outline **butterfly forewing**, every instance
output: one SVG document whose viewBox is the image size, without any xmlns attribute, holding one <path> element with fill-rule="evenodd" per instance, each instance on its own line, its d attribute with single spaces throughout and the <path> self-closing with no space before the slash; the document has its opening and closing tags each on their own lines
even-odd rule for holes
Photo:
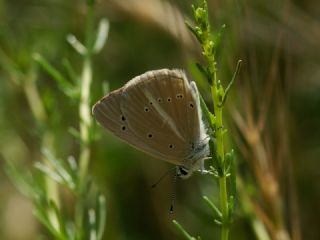
<svg viewBox="0 0 320 240">
<path fill-rule="evenodd" d="M 128 126 L 120 107 L 122 88 L 111 93 L 103 98 L 94 105 L 93 110 L 93 114 L 100 124 L 122 139 L 131 138 L 135 140 L 135 136 L 132 132 L 128 131 Z"/>
<path fill-rule="evenodd" d="M 103 98 L 94 105 L 93 109 L 93 113 L 98 122 L 104 127 L 121 139 L 134 146 L 138 148 L 143 148 L 139 144 L 139 140 L 132 131 L 128 128 L 127 120 L 121 110 L 120 105 L 122 98 L 122 88 L 111 93 Z M 144 146 L 143 150 L 153 155 L 159 153 L 152 153 L 155 151 L 147 146 Z"/>
</svg>

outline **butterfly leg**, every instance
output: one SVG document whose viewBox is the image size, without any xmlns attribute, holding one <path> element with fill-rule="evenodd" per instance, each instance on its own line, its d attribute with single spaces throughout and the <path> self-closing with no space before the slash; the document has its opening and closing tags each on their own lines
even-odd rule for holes
<svg viewBox="0 0 320 240">
<path fill-rule="evenodd" d="M 200 164 L 200 170 L 198 170 L 202 173 L 200 174 L 208 174 L 209 172 L 209 171 L 205 169 L 204 160 L 207 158 L 199 160 L 201 161 Z"/>
</svg>

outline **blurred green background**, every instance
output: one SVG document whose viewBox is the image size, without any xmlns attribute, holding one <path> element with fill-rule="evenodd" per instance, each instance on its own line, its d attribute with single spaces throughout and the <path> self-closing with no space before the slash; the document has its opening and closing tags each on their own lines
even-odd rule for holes
<svg viewBox="0 0 320 240">
<path fill-rule="evenodd" d="M 282 220 L 289 239 L 320 239 L 320 180 L 320 2 L 316 0 L 277 1 L 255 0 L 210 0 L 208 2 L 213 30 L 218 32 L 223 23 L 227 25 L 218 51 L 219 78 L 226 85 L 231 78 L 238 58 L 243 60 L 242 69 L 225 112 L 225 118 L 230 128 L 228 149 L 235 148 L 237 155 L 240 182 L 238 212 L 231 230 L 231 239 L 257 239 L 252 226 L 252 219 L 245 200 L 248 194 L 254 212 L 265 226 L 272 239 L 286 239 L 272 234 L 272 229 L 259 209 L 268 213 L 268 203 L 260 192 L 264 181 L 268 184 L 268 175 L 257 169 L 252 146 L 244 141 L 244 133 L 249 131 L 236 121 L 237 108 L 250 127 L 249 112 L 257 120 L 262 114 L 266 120 L 261 134 L 266 152 L 269 170 L 274 177 L 280 198 Z M 41 159 L 43 128 L 50 129 L 52 134 L 48 140 L 53 147 L 57 156 L 64 159 L 71 155 L 78 156 L 79 142 L 67 131 L 72 127 L 77 129 L 79 122 L 77 101 L 66 97 L 48 74 L 36 64 L 32 57 L 33 53 L 39 53 L 58 69 L 62 69 L 64 59 L 68 59 L 79 75 L 81 70 L 82 59 L 66 41 L 66 36 L 71 33 L 83 40 L 86 11 L 85 1 L 43 0 L 0 0 L 0 225 L 0 239 L 16 240 L 21 239 L 50 239 L 50 235 L 32 216 L 32 202 L 19 193 L 3 170 L 7 161 L 32 170 L 32 163 Z M 214 226 L 211 214 L 202 198 L 204 194 L 214 199 L 217 194 L 217 186 L 209 176 L 196 175 L 185 181 L 178 181 L 174 215 L 168 214 L 173 188 L 170 176 L 154 189 L 150 187 L 171 165 L 154 159 L 123 143 L 97 125 L 98 139 L 91 144 L 90 174 L 106 197 L 107 213 L 105 239 L 183 239 L 172 224 L 172 219 L 177 219 L 192 235 L 200 235 L 205 239 L 217 239 L 219 227 Z M 184 25 L 184 19 L 191 19 L 191 5 L 195 1 L 125 0 L 98 0 L 95 7 L 96 23 L 103 16 L 110 21 L 109 37 L 104 48 L 93 60 L 93 84 L 91 94 L 92 105 L 105 94 L 103 83 L 108 83 L 110 90 L 117 89 L 135 76 L 150 70 L 165 68 L 182 68 L 198 79 L 199 73 L 195 72 L 193 62 L 201 62 L 199 47 Z M 32 111 L 37 111 L 37 105 L 29 101 L 34 94 L 28 87 L 28 78 L 34 79 L 46 112 L 47 119 L 40 126 Z M 204 97 L 208 99 L 208 86 L 200 82 L 199 87 Z M 73 205 L 66 200 L 65 205 Z"/>
</svg>

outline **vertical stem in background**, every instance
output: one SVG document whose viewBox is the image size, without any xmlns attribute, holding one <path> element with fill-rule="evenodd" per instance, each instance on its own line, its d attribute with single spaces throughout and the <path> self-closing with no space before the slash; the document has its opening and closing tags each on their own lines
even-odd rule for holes
<svg viewBox="0 0 320 240">
<path fill-rule="evenodd" d="M 80 125 L 81 148 L 79 161 L 80 169 L 80 173 L 79 175 L 80 179 L 80 183 L 81 189 L 83 186 L 83 180 L 86 176 L 89 162 L 90 154 L 90 149 L 89 145 L 90 139 L 91 118 L 90 97 L 90 92 L 92 80 L 92 58 L 93 31 L 94 13 L 93 15 L 94 0 L 87 0 L 87 14 L 86 33 L 85 37 L 86 47 L 86 53 L 84 57 L 83 69 L 80 83 L 81 87 L 80 92 L 80 103 L 79 107 Z"/>
<path fill-rule="evenodd" d="M 81 79 L 81 96 L 79 108 L 80 122 L 80 128 L 81 146 L 79 160 L 79 190 L 78 188 L 79 197 L 76 206 L 76 218 L 77 232 L 81 235 L 76 238 L 79 239 L 83 239 L 82 233 L 84 214 L 85 214 L 83 205 L 84 203 L 83 198 L 85 194 L 86 186 L 86 178 L 90 157 L 90 148 L 89 143 L 91 120 L 90 107 L 89 103 L 90 95 L 90 88 L 92 79 L 92 75 L 91 62 L 90 58 L 85 58 L 83 68 Z"/>
<path fill-rule="evenodd" d="M 79 235 L 78 234 L 77 239 L 83 239 L 83 220 L 85 214 L 83 204 L 84 204 L 83 197 L 86 193 L 86 179 L 90 157 L 90 133 L 92 121 L 91 118 L 90 97 L 90 93 L 92 80 L 92 56 L 93 36 L 94 28 L 93 30 L 94 16 L 94 0 L 87 0 L 87 17 L 85 38 L 86 50 L 84 57 L 83 68 L 80 81 L 80 102 L 79 106 L 80 128 L 81 147 L 80 151 L 79 160 L 79 186 L 78 193 L 81 195 L 77 202 L 76 211 L 76 223 Z"/>
<path fill-rule="evenodd" d="M 92 80 L 92 76 L 91 59 L 86 57 L 84 61 L 82 74 L 81 81 L 81 98 L 79 107 L 80 123 L 80 128 L 81 146 L 79 162 L 80 170 L 79 176 L 81 189 L 83 186 L 83 180 L 85 179 L 87 172 L 90 156 L 90 149 L 89 145 L 90 137 L 91 117 L 90 104 L 90 89 Z"/>
</svg>

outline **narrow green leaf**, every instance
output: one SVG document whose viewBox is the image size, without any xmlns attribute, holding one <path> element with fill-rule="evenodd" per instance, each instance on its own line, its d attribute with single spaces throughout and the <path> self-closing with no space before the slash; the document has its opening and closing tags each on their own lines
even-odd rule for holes
<svg viewBox="0 0 320 240">
<path fill-rule="evenodd" d="M 189 240 L 197 240 L 189 234 L 176 220 L 173 220 L 173 222 L 176 227 L 185 238 Z"/>
<path fill-rule="evenodd" d="M 88 210 L 89 226 L 89 240 L 97 240 L 96 223 L 96 213 L 94 209 L 90 209 Z"/>
<path fill-rule="evenodd" d="M 206 126 L 209 128 L 209 131 L 214 131 L 215 127 L 215 122 L 214 118 L 212 114 L 209 110 L 204 100 L 200 94 L 199 97 L 200 101 L 200 105 L 202 112 L 203 116 L 202 116 Z"/>
<path fill-rule="evenodd" d="M 222 99 L 222 104 L 223 106 L 227 98 L 229 92 L 232 86 L 233 85 L 237 75 L 238 75 L 239 71 L 241 66 L 242 60 L 239 60 L 237 64 L 236 69 L 231 80 L 226 88 L 224 92 L 223 101 Z"/>
<path fill-rule="evenodd" d="M 222 222 L 216 219 L 214 219 L 214 221 L 217 225 L 222 226 Z"/>
<path fill-rule="evenodd" d="M 75 186 L 76 184 L 73 177 L 74 176 L 71 172 L 67 167 L 67 166 L 53 156 L 48 149 L 43 149 L 42 152 L 48 161 L 50 162 L 54 169 L 56 173 L 57 174 L 61 177 L 63 181 L 62 183 L 66 185 L 71 189 L 75 189 Z"/>
<path fill-rule="evenodd" d="M 69 127 L 68 130 L 68 132 L 80 142 L 83 141 L 81 139 L 80 132 L 76 129 L 72 127 Z"/>
<path fill-rule="evenodd" d="M 8 161 L 6 161 L 5 166 L 5 171 L 8 176 L 9 176 L 13 183 L 21 193 L 28 197 L 34 197 L 35 195 L 33 186 L 32 181 L 32 177 L 29 171 L 26 171 L 24 168 L 23 170 L 14 164 Z"/>
<path fill-rule="evenodd" d="M 38 202 L 37 203 L 35 208 L 33 211 L 34 216 L 41 222 L 56 239 L 62 240 L 66 240 L 63 235 L 60 234 L 55 227 L 56 226 L 53 226 L 49 218 L 48 214 L 50 214 L 50 212 L 47 205 L 42 205 L 42 203 Z"/>
<path fill-rule="evenodd" d="M 218 32 L 215 34 L 214 34 L 212 38 L 214 43 L 214 46 L 212 54 L 215 55 L 216 55 L 216 52 L 215 52 L 218 48 L 220 45 L 222 38 L 222 36 L 226 28 L 226 26 L 224 23 L 220 28 Z"/>
<path fill-rule="evenodd" d="M 80 55 L 85 56 L 87 52 L 87 50 L 85 46 L 72 34 L 68 34 L 66 38 L 68 43 L 77 51 Z"/>
<path fill-rule="evenodd" d="M 33 55 L 33 59 L 56 81 L 58 85 L 61 89 L 64 92 L 73 88 L 72 84 L 66 80 L 60 72 L 55 68 L 44 58 L 39 54 L 38 53 L 34 53 Z"/>
<path fill-rule="evenodd" d="M 72 173 L 76 173 L 78 169 L 78 166 L 76 161 L 74 157 L 75 156 L 69 156 L 67 159 L 70 169 L 74 172 Z"/>
<path fill-rule="evenodd" d="M 219 177 L 223 175 L 222 167 L 218 158 L 217 148 L 214 137 L 213 138 L 209 140 L 209 145 L 210 151 L 212 158 L 212 166 L 213 168 L 217 173 Z"/>
<path fill-rule="evenodd" d="M 206 68 L 202 65 L 198 63 L 196 63 L 196 65 L 198 69 L 205 77 L 210 85 L 212 85 L 212 80 L 209 73 L 207 68 Z"/>
<path fill-rule="evenodd" d="M 110 25 L 108 20 L 104 18 L 100 20 L 96 38 L 93 49 L 93 52 L 96 53 L 100 52 L 103 47 L 104 46 L 106 41 L 108 37 L 109 29 Z"/>
<path fill-rule="evenodd" d="M 63 59 L 62 64 L 64 67 L 68 76 L 73 82 L 73 83 L 77 84 L 79 81 L 79 77 L 77 75 L 70 62 L 68 59 Z"/>
<path fill-rule="evenodd" d="M 199 63 L 196 63 L 196 65 L 199 71 L 207 78 L 208 75 L 207 70 L 203 67 L 204 66 Z"/>
<path fill-rule="evenodd" d="M 222 217 L 222 213 L 220 211 L 215 205 L 207 196 L 203 196 L 203 198 L 210 208 L 213 210 L 214 214 L 214 218 L 218 218 L 220 221 Z"/>
<path fill-rule="evenodd" d="M 106 202 L 105 198 L 102 194 L 98 194 L 97 200 L 98 204 L 97 209 L 98 216 L 97 229 L 97 240 L 101 240 L 103 238 L 103 234 L 105 229 L 106 213 Z"/>
<path fill-rule="evenodd" d="M 62 236 L 66 239 L 67 239 L 66 222 L 65 223 L 63 216 L 62 218 L 61 212 L 57 205 L 56 204 L 53 200 L 49 200 L 49 206 L 55 214 L 57 220 L 58 220 L 59 227 L 60 233 L 58 234 Z"/>
<path fill-rule="evenodd" d="M 36 162 L 34 165 L 35 168 L 39 170 L 47 176 L 51 178 L 53 180 L 61 184 L 64 184 L 63 178 L 52 169 L 51 169 L 47 166 L 44 164 L 40 162 Z"/>
<path fill-rule="evenodd" d="M 185 23 L 190 32 L 195 36 L 200 43 L 202 43 L 202 41 L 201 37 L 194 27 L 188 22 L 186 21 Z"/>
<path fill-rule="evenodd" d="M 212 166 L 210 166 L 211 172 L 214 177 L 218 179 L 219 178 L 219 174 L 216 167 Z"/>
</svg>

